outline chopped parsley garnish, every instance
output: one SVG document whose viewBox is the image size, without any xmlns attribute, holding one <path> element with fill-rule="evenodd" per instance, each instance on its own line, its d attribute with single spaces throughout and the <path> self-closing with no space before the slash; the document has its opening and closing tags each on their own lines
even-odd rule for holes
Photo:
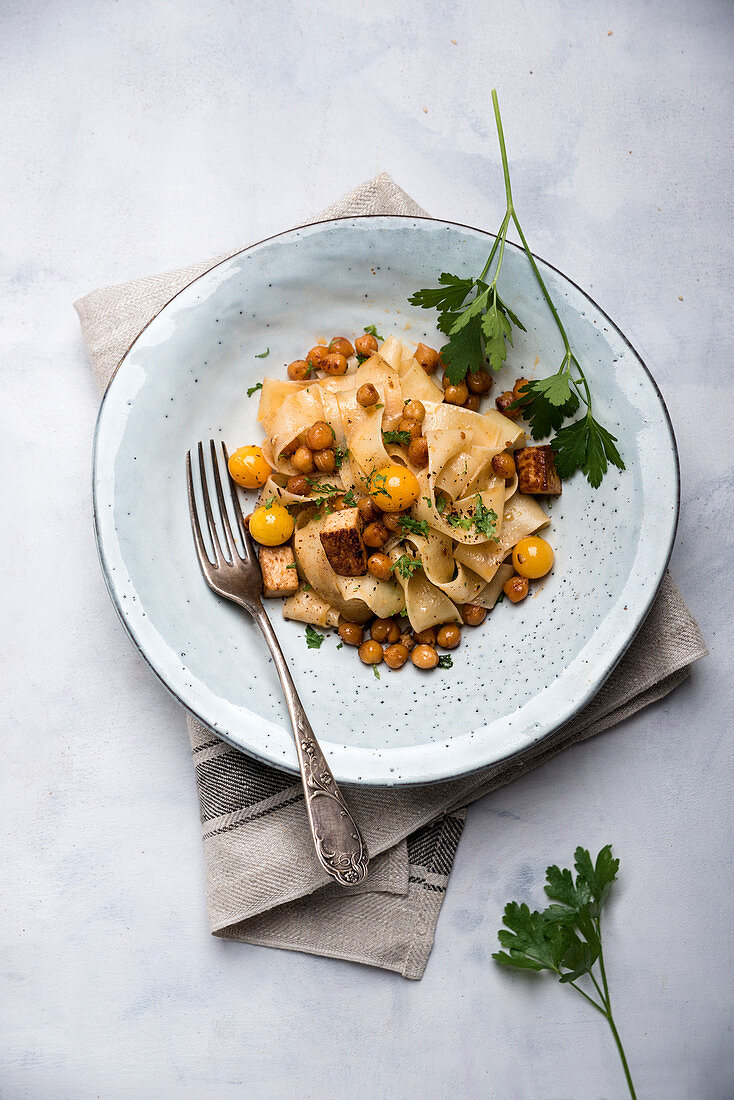
<svg viewBox="0 0 734 1100">
<path fill-rule="evenodd" d="M 481 500 L 481 496 L 477 495 L 473 513 L 465 514 L 454 512 L 445 515 L 446 522 L 452 527 L 470 530 L 473 525 L 477 532 L 485 535 L 490 539 L 496 534 L 497 515 L 493 509 L 488 509 Z"/>
<path fill-rule="evenodd" d="M 440 656 L 439 655 L 438 667 L 444 669 L 453 668 L 453 661 L 450 655 L 445 654 Z"/>
<path fill-rule="evenodd" d="M 383 342 L 384 338 L 380 335 L 378 333 L 375 325 L 369 325 L 364 328 L 365 333 L 373 336 L 377 341 Z"/>
<path fill-rule="evenodd" d="M 324 635 L 315 629 L 310 625 L 306 625 L 306 644 L 309 649 L 319 649 L 324 641 Z"/>
<path fill-rule="evenodd" d="M 465 514 L 453 512 L 445 515 L 445 520 L 449 526 L 456 528 L 460 528 L 464 530 L 468 530 L 472 527 L 473 520 L 471 516 Z"/>
<path fill-rule="evenodd" d="M 258 391 L 263 389 L 263 382 L 259 382 L 246 390 L 248 398 Z"/>
<path fill-rule="evenodd" d="M 397 572 L 404 578 L 408 580 L 412 578 L 414 572 L 423 566 L 419 558 L 412 558 L 408 555 L 404 554 L 399 557 L 392 565 L 392 570 Z"/>
<path fill-rule="evenodd" d="M 268 356 L 270 350 L 268 346 L 265 351 L 262 353 L 256 354 L 255 357 L 259 359 L 262 359 Z"/>
<path fill-rule="evenodd" d="M 297 568 L 297 564 L 295 563 L 291 563 L 286 566 L 286 569 L 292 570 L 296 570 Z"/>
<path fill-rule="evenodd" d="M 358 353 L 357 355 L 358 365 L 361 365 L 370 358 L 370 356 L 364 355 Z"/>
<path fill-rule="evenodd" d="M 497 515 L 493 509 L 488 509 L 482 501 L 480 496 L 477 494 L 474 518 L 474 524 L 478 533 L 484 534 L 491 538 L 496 534 Z"/>
<path fill-rule="evenodd" d="M 337 650 L 342 649 L 344 644 L 343 642 L 339 642 L 336 647 Z"/>
<path fill-rule="evenodd" d="M 344 461 L 348 458 L 349 452 L 348 448 L 344 448 L 334 447 L 336 469 L 340 469 Z"/>
<path fill-rule="evenodd" d="M 343 495 L 343 503 L 348 507 L 356 507 L 358 504 L 358 500 L 352 487 Z"/>
<path fill-rule="evenodd" d="M 429 532 L 429 526 L 426 520 L 417 520 L 410 516 L 401 516 L 398 520 L 398 525 L 403 532 L 420 535 L 427 538 Z"/>
<path fill-rule="evenodd" d="M 428 497 L 424 496 L 422 499 L 424 500 L 429 508 L 433 508 L 433 501 Z"/>
<path fill-rule="evenodd" d="M 374 676 L 378 680 L 380 680 L 380 673 L 376 665 L 372 666 Z"/>
<path fill-rule="evenodd" d="M 387 431 L 383 431 L 382 434 L 384 443 L 389 444 L 397 444 L 403 446 L 408 446 L 411 441 L 411 437 L 410 432 L 401 430 L 391 430 Z"/>
</svg>

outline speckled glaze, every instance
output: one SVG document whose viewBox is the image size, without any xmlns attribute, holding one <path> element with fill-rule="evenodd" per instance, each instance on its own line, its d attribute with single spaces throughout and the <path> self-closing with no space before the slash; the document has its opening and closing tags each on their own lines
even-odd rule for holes
<svg viewBox="0 0 734 1100">
<path fill-rule="evenodd" d="M 263 437 L 256 420 L 257 397 L 247 400 L 245 389 L 265 375 L 284 376 L 284 364 L 302 355 L 319 337 L 359 335 L 366 324 L 412 341 L 443 342 L 433 326 L 434 314 L 408 306 L 407 296 L 445 270 L 467 275 L 481 269 L 492 238 L 479 230 L 435 220 L 387 216 L 336 220 L 294 230 L 251 247 L 202 276 L 173 299 L 138 337 L 113 378 L 101 407 L 95 443 L 94 504 L 100 558 L 110 593 L 128 633 L 155 673 L 183 705 L 221 736 L 249 754 L 283 769 L 296 770 L 296 759 L 276 672 L 254 624 L 240 610 L 213 595 L 200 578 L 189 527 L 184 474 L 185 451 L 199 439 L 223 438 L 231 449 Z M 577 286 L 543 262 L 541 271 L 591 381 L 597 414 L 618 438 L 628 471 L 611 471 L 597 491 L 577 474 L 552 506 L 548 537 L 557 553 L 554 570 L 521 605 L 500 604 L 477 630 L 466 628 L 451 670 L 422 673 L 410 665 L 395 674 L 382 665 L 380 680 L 331 634 L 319 650 L 306 649 L 303 624 L 283 622 L 277 600 L 268 606 L 305 706 L 340 782 L 393 785 L 438 781 L 490 765 L 526 748 L 574 715 L 598 690 L 631 641 L 654 598 L 672 548 L 678 513 L 678 467 L 674 437 L 660 393 L 638 355 L 612 322 Z M 511 248 L 503 269 L 503 295 L 525 325 L 495 386 L 504 389 L 518 375 L 541 378 L 559 364 L 559 338 L 523 254 Z"/>
</svg>

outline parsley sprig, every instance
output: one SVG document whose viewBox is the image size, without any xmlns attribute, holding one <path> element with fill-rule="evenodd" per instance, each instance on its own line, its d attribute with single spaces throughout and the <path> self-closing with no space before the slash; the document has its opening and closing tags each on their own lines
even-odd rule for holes
<svg viewBox="0 0 734 1100">
<path fill-rule="evenodd" d="M 588 850 L 578 846 L 575 852 L 576 881 L 571 870 L 553 866 L 547 867 L 545 892 L 554 903 L 542 911 L 531 911 L 527 905 L 511 902 L 505 908 L 503 921 L 506 927 L 498 932 L 500 944 L 508 950 L 494 953 L 492 957 L 501 964 L 531 971 L 551 970 L 561 983 L 571 986 L 607 1019 L 618 1049 L 631 1097 L 635 1100 L 635 1092 L 624 1050 L 613 1018 L 602 947 L 600 919 L 602 908 L 617 877 L 620 860 L 613 858 L 611 845 L 606 845 L 599 853 L 594 863 Z M 575 983 L 586 976 L 598 995 L 598 1000 Z M 592 969 L 598 962 L 598 978 Z"/>
<path fill-rule="evenodd" d="M 524 325 L 500 296 L 498 287 L 509 227 L 514 225 L 543 296 L 550 310 L 562 340 L 564 350 L 561 365 L 553 375 L 526 384 L 522 398 L 514 403 L 515 408 L 522 406 L 535 440 L 556 432 L 551 442 L 560 476 L 567 477 L 580 468 L 593 488 L 598 487 L 610 464 L 626 469 L 616 445 L 617 439 L 594 417 L 590 386 L 531 252 L 514 207 L 506 149 L 497 95 L 493 89 L 492 100 L 499 141 L 506 194 L 506 211 L 486 263 L 478 278 L 462 278 L 449 273 L 440 274 L 438 288 L 419 290 L 408 299 L 412 305 L 439 310 L 437 327 L 449 340 L 440 351 L 450 381 L 455 385 L 470 371 L 478 371 L 488 362 L 494 371 L 501 369 L 507 356 L 507 341 L 512 345 L 512 326 L 525 330 Z M 583 404 L 586 411 L 581 419 L 563 426 L 565 420 L 575 415 Z M 486 281 L 496 257 L 496 265 L 491 282 Z"/>
</svg>

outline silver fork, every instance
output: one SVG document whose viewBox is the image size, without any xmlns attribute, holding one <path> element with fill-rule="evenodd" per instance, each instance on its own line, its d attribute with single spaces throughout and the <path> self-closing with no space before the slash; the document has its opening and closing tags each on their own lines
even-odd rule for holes
<svg viewBox="0 0 734 1100">
<path fill-rule="evenodd" d="M 243 516 L 234 484 L 227 475 L 233 511 L 241 542 L 242 552 L 233 533 L 227 510 L 214 440 L 209 440 L 212 473 L 220 518 L 215 519 L 208 488 L 203 445 L 198 443 L 199 473 L 204 514 L 213 549 L 214 563 L 210 560 L 202 533 L 195 495 L 190 450 L 186 458 L 189 507 L 195 546 L 204 578 L 214 592 L 246 609 L 258 625 L 269 647 L 280 678 L 293 730 L 304 791 L 307 814 L 318 860 L 325 871 L 343 886 L 355 886 L 367 877 L 368 853 L 360 832 L 346 804 L 313 731 L 298 695 L 276 635 L 262 604 L 262 575 Z M 222 441 L 222 451 L 226 468 L 229 455 Z"/>
</svg>

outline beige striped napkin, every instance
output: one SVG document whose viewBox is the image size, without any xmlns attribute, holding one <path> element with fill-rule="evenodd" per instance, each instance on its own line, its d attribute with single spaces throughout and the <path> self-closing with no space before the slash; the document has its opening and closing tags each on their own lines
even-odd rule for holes
<svg viewBox="0 0 734 1100">
<path fill-rule="evenodd" d="M 237 752 L 189 716 L 188 723 L 200 802 L 207 873 L 207 903 L 212 933 L 251 943 L 352 960 L 393 970 L 415 980 L 423 974 L 469 803 L 545 762 L 564 747 L 599 733 L 667 694 L 689 674 L 693 663 L 706 653 L 704 642 L 673 581 L 666 575 L 655 603 L 635 642 L 593 701 L 568 724 L 512 762 L 463 779 L 425 787 L 402 789 L 351 789 L 347 794 L 373 857 L 367 883 L 348 891 L 329 883 L 313 857 L 300 782 Z M 103 392 L 117 364 L 138 333 L 174 294 L 225 257 L 221 256 L 183 269 L 95 291 L 75 303 L 97 384 Z M 425 212 L 384 174 L 346 195 L 316 218 L 385 213 L 420 215 Z"/>
</svg>

